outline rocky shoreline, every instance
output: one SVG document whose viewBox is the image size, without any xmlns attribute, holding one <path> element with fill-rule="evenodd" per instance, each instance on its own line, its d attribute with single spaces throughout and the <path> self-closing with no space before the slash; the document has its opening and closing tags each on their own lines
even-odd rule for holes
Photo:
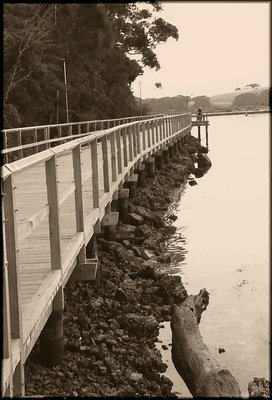
<svg viewBox="0 0 272 400">
<path fill-rule="evenodd" d="M 37 342 L 26 363 L 26 396 L 87 396 L 91 397 L 118 396 L 154 396 L 176 397 L 172 390 L 172 382 L 163 375 L 167 367 L 162 361 L 161 352 L 155 347 L 158 340 L 159 328 L 163 322 L 170 320 L 170 308 L 172 304 L 181 304 L 188 296 L 179 276 L 173 276 L 161 271 L 170 265 L 171 256 L 167 251 L 167 241 L 175 232 L 172 222 L 176 216 L 168 211 L 176 193 L 192 172 L 198 177 L 202 176 L 209 165 L 205 159 L 207 149 L 203 148 L 194 137 L 190 136 L 186 144 L 179 153 L 172 156 L 169 162 L 160 169 L 153 179 L 148 177 L 146 187 L 136 188 L 129 202 L 129 214 L 126 221 L 119 221 L 116 231 L 116 241 L 106 241 L 102 236 L 98 238 L 98 254 L 102 275 L 99 282 L 71 282 L 65 287 L 64 332 L 65 351 L 62 365 L 50 368 L 43 366 L 39 360 L 39 346 Z M 194 167 L 194 162 L 198 162 L 198 168 Z"/>
</svg>

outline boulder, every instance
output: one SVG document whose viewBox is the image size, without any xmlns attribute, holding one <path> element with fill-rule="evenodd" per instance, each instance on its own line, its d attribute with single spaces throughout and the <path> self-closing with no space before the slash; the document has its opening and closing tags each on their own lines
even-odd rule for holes
<svg viewBox="0 0 272 400">
<path fill-rule="evenodd" d="M 135 213 L 129 213 L 127 217 L 127 221 L 130 225 L 135 226 L 139 226 L 143 224 L 144 222 L 144 220 L 142 216 Z"/>
<path fill-rule="evenodd" d="M 199 168 L 203 168 L 207 170 L 208 169 L 212 166 L 212 163 L 208 156 L 205 154 L 199 153 L 198 156 L 198 166 Z"/>
<path fill-rule="evenodd" d="M 116 239 L 119 240 L 123 240 L 130 239 L 134 237 L 135 229 L 136 231 L 136 226 L 128 224 L 124 224 L 126 225 L 118 225 L 116 228 Z"/>
</svg>

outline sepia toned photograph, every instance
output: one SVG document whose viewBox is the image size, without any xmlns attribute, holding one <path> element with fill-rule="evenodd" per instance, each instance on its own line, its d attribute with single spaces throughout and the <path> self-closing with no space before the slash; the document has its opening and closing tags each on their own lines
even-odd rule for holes
<svg viewBox="0 0 272 400">
<path fill-rule="evenodd" d="M 2 228 L 2 333 L 1 398 L 81 397 L 86 398 L 158 398 L 188 399 L 209 397 L 238 398 L 270 398 L 270 304 L 270 193 L 271 3 L 267 1 L 153 1 L 114 3 L 3 3 L 3 106 L 1 160 Z"/>
</svg>

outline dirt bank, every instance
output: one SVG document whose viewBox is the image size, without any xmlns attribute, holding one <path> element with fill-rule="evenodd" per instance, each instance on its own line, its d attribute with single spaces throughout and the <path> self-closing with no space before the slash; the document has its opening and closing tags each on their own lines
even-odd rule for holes
<svg viewBox="0 0 272 400">
<path fill-rule="evenodd" d="M 38 342 L 26 363 L 26 395 L 63 396 L 175 396 L 171 391 L 172 382 L 161 374 L 166 370 L 166 366 L 162 361 L 160 352 L 156 348 L 160 324 L 170 320 L 170 304 L 179 304 L 188 296 L 179 276 L 172 276 L 161 272 L 161 268 L 170 264 L 171 256 L 167 253 L 166 242 L 176 230 L 171 223 L 176 217 L 168 211 L 176 191 L 186 180 L 190 173 L 195 172 L 194 165 L 196 158 L 195 144 L 193 140 L 183 151 L 171 158 L 169 164 L 163 166 L 153 179 L 147 179 L 147 187 L 137 188 L 133 198 L 129 200 L 129 216 L 126 222 L 120 221 L 117 230 L 117 241 L 109 242 L 101 237 L 98 240 L 98 254 L 103 276 L 99 284 L 87 282 L 68 283 L 65 289 L 64 334 L 65 348 L 63 365 L 57 367 L 47 368 L 40 364 L 38 356 Z"/>
</svg>

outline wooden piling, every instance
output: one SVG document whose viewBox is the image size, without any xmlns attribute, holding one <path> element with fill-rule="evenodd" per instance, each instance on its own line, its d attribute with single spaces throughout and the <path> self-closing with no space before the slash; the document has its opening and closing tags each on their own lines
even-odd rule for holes
<svg viewBox="0 0 272 400">
<path fill-rule="evenodd" d="M 169 163 L 169 150 L 168 146 L 163 146 L 162 149 L 162 157 L 163 161 L 165 164 Z"/>
<path fill-rule="evenodd" d="M 149 178 L 153 178 L 155 175 L 155 162 L 154 157 L 150 156 L 152 157 L 150 157 L 146 160 L 144 161 L 146 165 L 147 171 L 147 175 Z"/>
<path fill-rule="evenodd" d="M 129 190 L 129 198 L 133 198 L 134 196 L 137 185 L 138 178 L 138 174 L 134 174 L 130 176 L 129 176 L 127 181 L 124 182 L 124 188 L 130 189 Z"/>
<path fill-rule="evenodd" d="M 141 163 L 143 164 L 139 165 L 138 170 L 137 168 L 138 180 L 138 187 L 145 187 L 146 185 L 146 177 L 145 164 Z"/>
<path fill-rule="evenodd" d="M 208 125 L 205 126 L 206 140 L 206 146 L 208 150 Z"/>
<path fill-rule="evenodd" d="M 174 145 L 172 141 L 171 144 L 170 142 L 168 146 L 169 154 L 169 158 L 170 158 L 174 155 L 174 151 L 173 147 Z"/>
<path fill-rule="evenodd" d="M 155 155 L 155 168 L 156 170 L 160 170 L 162 167 L 162 152 L 160 149 Z"/>
<path fill-rule="evenodd" d="M 118 206 L 119 210 L 119 216 L 121 220 L 125 221 L 127 217 L 128 213 L 128 203 L 129 193 L 129 189 L 123 189 L 119 190 Z"/>
<path fill-rule="evenodd" d="M 101 222 L 101 225 L 104 229 L 104 235 L 106 240 L 111 241 L 115 241 L 116 239 L 116 226 L 118 222 L 119 216 L 119 212 L 114 212 L 106 214 L 105 214 Z"/>
<path fill-rule="evenodd" d="M 58 291 L 53 301 L 51 314 L 40 336 L 39 341 L 40 359 L 43 364 L 48 367 L 56 366 L 61 364 L 63 360 L 63 352 L 64 348 L 63 335 L 63 287 L 61 286 Z"/>
</svg>

